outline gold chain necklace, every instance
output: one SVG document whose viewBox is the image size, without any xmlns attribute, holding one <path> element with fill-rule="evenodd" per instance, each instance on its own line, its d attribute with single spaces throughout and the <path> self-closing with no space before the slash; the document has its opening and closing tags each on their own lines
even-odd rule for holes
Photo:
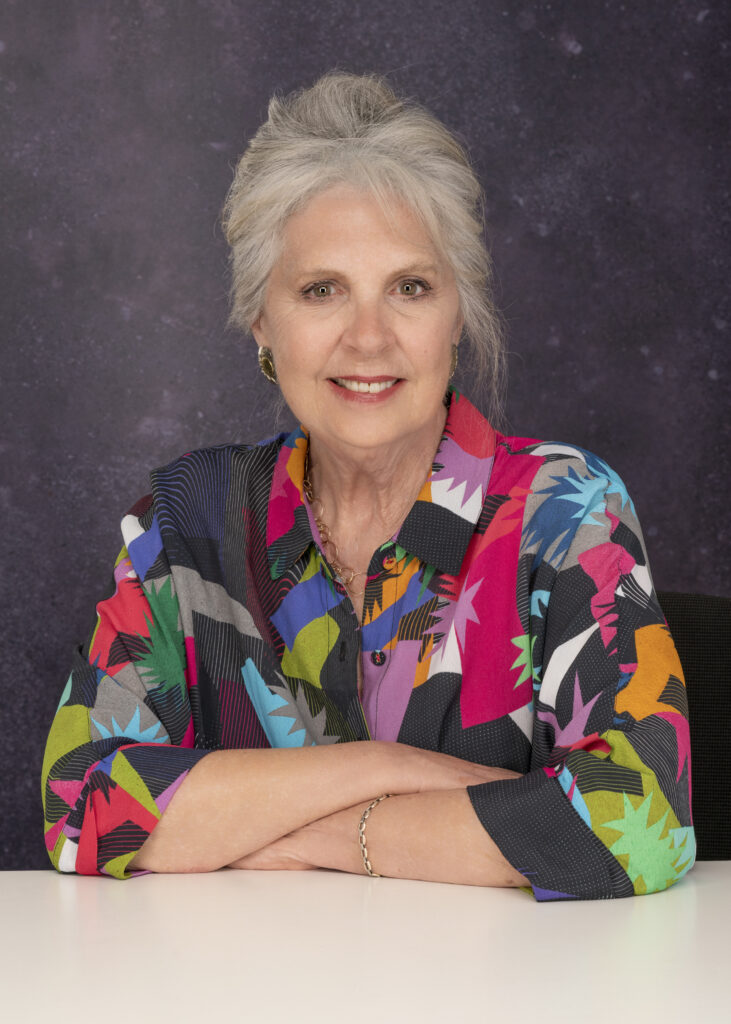
<svg viewBox="0 0 731 1024">
<path fill-rule="evenodd" d="M 303 483 L 303 489 L 308 501 L 321 538 L 323 553 L 334 571 L 338 580 L 349 593 L 359 594 L 365 592 L 365 583 L 362 590 L 352 590 L 352 586 L 355 579 L 360 576 L 367 576 L 364 571 L 359 572 L 340 563 L 338 548 L 331 536 L 330 529 L 324 519 L 324 507 L 321 501 L 315 498 L 310 478 L 309 444 L 305 459 Z"/>
</svg>

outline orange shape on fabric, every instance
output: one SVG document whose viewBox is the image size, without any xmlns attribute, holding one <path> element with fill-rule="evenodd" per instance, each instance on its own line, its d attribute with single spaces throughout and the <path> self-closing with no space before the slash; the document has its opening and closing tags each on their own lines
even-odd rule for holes
<svg viewBox="0 0 731 1024">
<path fill-rule="evenodd" d="M 288 459 L 286 467 L 288 475 L 291 481 L 297 489 L 301 500 L 303 500 L 303 487 L 304 473 L 308 443 L 308 437 L 297 437 L 295 440 L 295 445 Z"/>
<path fill-rule="evenodd" d="M 490 544 L 522 527 L 526 499 L 531 492 L 529 488 L 521 486 L 512 486 L 508 494 L 509 500 L 499 507 L 484 534 L 484 541 L 481 547 L 485 547 Z"/>
<path fill-rule="evenodd" d="M 434 645 L 433 636 L 429 635 L 426 639 L 426 643 L 422 646 L 423 654 L 415 668 L 414 685 L 414 689 L 422 685 L 427 681 L 429 670 L 431 657 Z"/>
<path fill-rule="evenodd" d="M 662 624 L 653 624 L 638 629 L 635 635 L 637 658 L 637 668 L 628 684 L 617 694 L 616 709 L 618 713 L 629 712 L 637 721 L 659 712 L 676 712 L 678 709 L 659 700 L 671 675 L 684 682 L 683 670 L 671 636 L 666 626 Z"/>
<path fill-rule="evenodd" d="M 430 476 L 424 483 L 417 497 L 416 502 L 420 501 L 432 503 L 431 484 Z"/>
</svg>

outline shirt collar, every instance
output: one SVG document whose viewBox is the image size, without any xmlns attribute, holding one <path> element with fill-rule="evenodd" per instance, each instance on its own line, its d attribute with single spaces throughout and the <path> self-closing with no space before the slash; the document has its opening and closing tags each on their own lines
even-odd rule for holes
<svg viewBox="0 0 731 1024">
<path fill-rule="evenodd" d="M 481 513 L 488 487 L 496 444 L 496 432 L 471 403 L 455 389 L 450 389 L 447 419 L 430 473 L 396 538 L 398 545 L 421 560 L 450 575 L 457 575 Z M 275 465 L 270 494 L 267 527 L 267 546 L 272 578 L 278 578 L 307 550 L 313 539 L 303 493 L 304 467 L 308 441 L 307 432 L 300 426 L 284 440 Z"/>
</svg>

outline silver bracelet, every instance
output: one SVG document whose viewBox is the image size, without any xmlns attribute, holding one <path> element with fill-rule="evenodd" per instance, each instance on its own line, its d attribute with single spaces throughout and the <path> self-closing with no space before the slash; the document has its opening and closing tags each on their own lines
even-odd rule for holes
<svg viewBox="0 0 731 1024">
<path fill-rule="evenodd" d="M 382 801 L 390 797 L 390 794 L 383 794 L 372 801 L 362 814 L 358 828 L 358 839 L 364 866 L 369 876 L 374 877 L 381 877 L 379 874 L 373 871 L 368 855 L 366 843 L 366 823 L 373 809 Z"/>
</svg>

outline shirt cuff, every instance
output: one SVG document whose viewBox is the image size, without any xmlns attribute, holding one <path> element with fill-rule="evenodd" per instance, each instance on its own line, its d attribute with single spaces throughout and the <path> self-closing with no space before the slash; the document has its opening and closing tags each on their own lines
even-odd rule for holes
<svg viewBox="0 0 731 1024">
<path fill-rule="evenodd" d="M 480 822 L 511 865 L 528 879 L 537 900 L 544 901 L 571 899 L 605 899 L 634 895 L 632 883 L 622 867 L 571 806 L 558 781 L 539 769 L 516 779 L 507 779 L 468 787 L 467 792 Z"/>
</svg>

